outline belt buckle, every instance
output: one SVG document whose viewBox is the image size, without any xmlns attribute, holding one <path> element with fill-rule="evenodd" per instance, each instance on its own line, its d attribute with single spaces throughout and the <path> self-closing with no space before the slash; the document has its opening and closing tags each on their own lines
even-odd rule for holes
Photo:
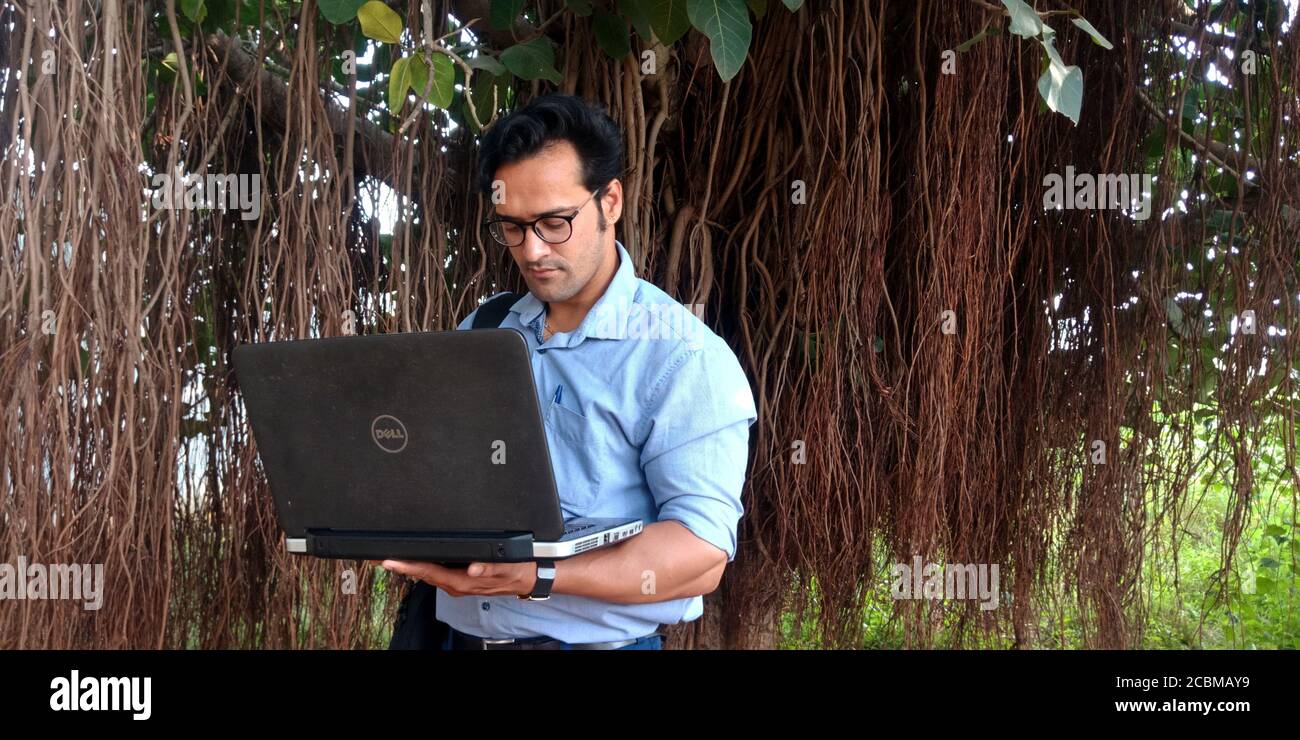
<svg viewBox="0 0 1300 740">
<path fill-rule="evenodd" d="M 517 642 L 516 638 L 498 638 L 494 639 L 490 638 L 480 638 L 482 645 L 482 649 L 487 650 L 493 649 L 493 646 L 502 646 L 515 644 Z"/>
</svg>

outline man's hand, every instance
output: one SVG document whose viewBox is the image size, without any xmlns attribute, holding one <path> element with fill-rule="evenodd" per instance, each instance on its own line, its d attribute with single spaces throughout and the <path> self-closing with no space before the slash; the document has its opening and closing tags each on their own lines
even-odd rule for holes
<svg viewBox="0 0 1300 740">
<path fill-rule="evenodd" d="M 446 567 L 431 563 L 399 560 L 384 560 L 379 564 L 388 571 L 412 577 L 438 587 L 454 597 L 468 596 L 528 595 L 536 585 L 537 567 L 536 562 L 514 563 L 472 563 L 464 570 Z"/>
<path fill-rule="evenodd" d="M 556 575 L 550 593 L 583 597 L 618 604 L 638 604 L 684 598 L 710 593 L 717 588 L 728 561 L 728 553 L 699 537 L 677 520 L 665 520 L 646 525 L 641 534 L 614 545 L 556 561 Z M 440 588 L 453 596 L 528 595 L 536 585 L 536 563 L 473 563 L 466 569 L 450 568 L 434 564 L 390 559 L 370 562 L 393 572 L 413 577 Z"/>
</svg>

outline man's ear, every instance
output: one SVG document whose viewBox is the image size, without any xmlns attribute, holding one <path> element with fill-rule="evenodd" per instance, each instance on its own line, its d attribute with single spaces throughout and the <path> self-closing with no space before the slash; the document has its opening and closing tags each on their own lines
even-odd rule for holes
<svg viewBox="0 0 1300 740">
<path fill-rule="evenodd" d="M 605 187 L 605 192 L 601 198 L 601 203 L 608 224 L 612 226 L 618 222 L 621 217 L 622 208 L 624 203 L 623 192 L 623 187 L 620 179 L 615 178 Z"/>
</svg>

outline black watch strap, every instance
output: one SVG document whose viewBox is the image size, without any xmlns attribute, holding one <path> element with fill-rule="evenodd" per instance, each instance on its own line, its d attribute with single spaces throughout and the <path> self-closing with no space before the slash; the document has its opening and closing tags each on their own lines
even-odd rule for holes
<svg viewBox="0 0 1300 740">
<path fill-rule="evenodd" d="M 518 596 L 521 600 L 544 600 L 549 599 L 552 585 L 556 576 L 555 561 L 551 559 L 540 559 L 536 561 L 537 567 L 537 575 L 534 587 L 530 594 Z"/>
</svg>

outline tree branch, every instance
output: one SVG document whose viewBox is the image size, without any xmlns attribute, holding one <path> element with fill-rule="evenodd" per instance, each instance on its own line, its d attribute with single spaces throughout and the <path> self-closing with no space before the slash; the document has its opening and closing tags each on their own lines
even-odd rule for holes
<svg viewBox="0 0 1300 740">
<path fill-rule="evenodd" d="M 1234 151 L 1224 143 L 1212 139 L 1201 141 L 1183 131 L 1180 121 L 1160 111 L 1159 107 L 1141 90 L 1135 90 L 1139 100 L 1151 115 L 1159 122 L 1175 128 L 1181 138 L 1189 143 L 1204 156 L 1222 168 L 1246 186 L 1258 186 L 1262 171 L 1257 163 L 1247 153 Z M 1247 169 L 1254 170 L 1258 176 L 1255 180 L 1246 179 L 1238 169 L 1243 163 Z M 1230 166 L 1227 160 L 1233 160 L 1239 167 Z"/>
<path fill-rule="evenodd" d="M 355 130 L 354 143 L 356 179 L 368 174 L 402 193 L 408 189 L 399 187 L 394 169 L 393 154 L 399 141 L 375 123 L 340 106 L 330 97 L 322 95 L 322 101 L 331 132 L 338 146 L 342 150 L 350 118 Z M 263 66 L 260 61 L 243 49 L 237 41 L 218 31 L 207 38 L 208 47 L 222 60 L 225 73 L 235 85 L 246 86 L 260 84 L 262 91 L 261 113 L 263 120 L 282 131 L 286 129 L 290 105 L 288 84 Z"/>
</svg>

